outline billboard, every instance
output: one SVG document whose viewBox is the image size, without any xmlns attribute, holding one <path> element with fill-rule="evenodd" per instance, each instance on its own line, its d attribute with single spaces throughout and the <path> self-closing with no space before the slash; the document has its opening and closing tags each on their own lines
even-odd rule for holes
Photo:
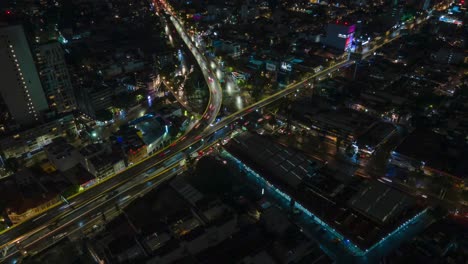
<svg viewBox="0 0 468 264">
<path fill-rule="evenodd" d="M 277 67 L 274 63 L 271 63 L 267 62 L 266 65 L 266 70 L 271 71 L 276 71 Z"/>
<path fill-rule="evenodd" d="M 285 71 L 291 72 L 292 71 L 292 67 L 291 63 L 287 62 L 282 62 L 281 65 L 281 69 Z"/>
</svg>

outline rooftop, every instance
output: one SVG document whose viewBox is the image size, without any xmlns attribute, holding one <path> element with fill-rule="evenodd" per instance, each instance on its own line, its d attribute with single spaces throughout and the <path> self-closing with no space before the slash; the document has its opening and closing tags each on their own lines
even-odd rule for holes
<svg viewBox="0 0 468 264">
<path fill-rule="evenodd" d="M 361 112 L 344 108 L 334 109 L 329 105 L 323 102 L 312 99 L 312 103 L 309 99 L 294 104 L 294 114 L 297 119 L 319 129 L 327 129 L 329 130 L 346 132 L 347 134 L 356 136 L 361 131 L 365 130 L 375 122 L 376 118 Z"/>
<path fill-rule="evenodd" d="M 462 178 L 466 178 L 468 175 L 468 167 L 464 159 L 468 153 L 468 147 L 464 144 L 457 144 L 457 142 L 453 142 L 444 136 L 429 130 L 419 129 L 414 131 L 403 140 L 394 151 L 396 154 L 403 155 L 412 159 L 423 162 L 427 166 L 456 176 Z"/>
<path fill-rule="evenodd" d="M 99 152 L 103 151 L 103 147 L 102 144 L 90 144 L 84 147 L 80 150 L 80 154 L 85 157 L 89 157 L 90 156 L 95 155 Z"/>
<path fill-rule="evenodd" d="M 160 117 L 159 116 L 153 117 L 152 115 L 148 115 L 148 117 L 142 118 L 135 120 L 130 124 L 134 125 L 138 130 L 140 130 L 142 134 L 142 139 L 146 145 L 150 144 L 156 141 L 162 136 L 163 136 L 166 130 L 165 129 L 165 124 L 164 120 Z"/>
<path fill-rule="evenodd" d="M 53 142 L 49 144 L 44 147 L 48 154 L 51 155 L 55 158 L 60 159 L 60 157 L 65 156 L 69 156 L 74 150 L 75 152 L 75 148 L 68 143 L 65 139 L 60 137 L 53 140 Z"/>
<path fill-rule="evenodd" d="M 357 144 L 361 147 L 368 146 L 374 148 L 376 147 L 393 134 L 396 130 L 396 128 L 394 124 L 385 122 L 378 122 L 374 124 L 367 130 L 362 134 L 357 137 Z"/>
<path fill-rule="evenodd" d="M 406 208 L 414 206 L 415 200 L 411 197 L 398 190 L 389 187 L 377 181 L 373 181 L 366 185 L 363 185 L 361 191 L 353 196 L 350 200 L 348 204 L 352 207 L 368 216 L 381 222 L 391 221 L 394 219 Z"/>
<path fill-rule="evenodd" d="M 257 135 L 247 133 L 243 133 L 232 140 L 237 143 L 235 146 L 248 155 L 251 159 L 260 164 L 265 168 L 278 180 L 294 188 L 297 188 L 304 178 L 309 178 L 314 175 L 313 168 L 317 162 L 310 159 L 300 152 L 286 148 L 277 144 L 273 144 L 266 139 Z"/>
</svg>

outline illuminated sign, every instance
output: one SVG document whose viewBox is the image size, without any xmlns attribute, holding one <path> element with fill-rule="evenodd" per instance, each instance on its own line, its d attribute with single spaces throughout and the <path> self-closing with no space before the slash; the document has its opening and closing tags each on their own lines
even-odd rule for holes
<svg viewBox="0 0 468 264">
<path fill-rule="evenodd" d="M 292 71 L 292 66 L 291 64 L 286 62 L 282 62 L 281 64 L 281 68 L 282 70 L 289 71 L 289 72 Z"/>
<path fill-rule="evenodd" d="M 237 80 L 242 79 L 242 80 L 246 80 L 248 78 L 245 74 L 237 72 L 232 72 L 232 77 Z"/>
<path fill-rule="evenodd" d="M 271 63 L 266 63 L 266 70 L 271 71 L 276 71 L 276 67 L 277 68 L 275 64 Z"/>
<path fill-rule="evenodd" d="M 201 14 L 195 14 L 192 16 L 193 20 L 198 21 L 202 19 L 202 18 Z"/>
<path fill-rule="evenodd" d="M 439 19 L 439 21 L 447 23 L 450 23 L 458 25 L 462 25 L 463 23 L 463 22 L 454 18 L 446 16 L 441 16 Z"/>
<path fill-rule="evenodd" d="M 338 34 L 338 37 L 341 38 L 347 39 L 348 38 L 352 36 L 352 33 L 348 34 Z"/>
</svg>

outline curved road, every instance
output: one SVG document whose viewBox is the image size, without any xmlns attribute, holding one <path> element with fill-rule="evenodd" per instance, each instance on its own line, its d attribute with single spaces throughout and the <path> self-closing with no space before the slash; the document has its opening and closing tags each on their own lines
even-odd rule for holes
<svg viewBox="0 0 468 264">
<path fill-rule="evenodd" d="M 184 42 L 188 47 L 196 59 L 201 68 L 210 91 L 210 96 L 209 103 L 202 117 L 194 126 L 190 131 L 170 145 L 157 153 L 130 167 L 124 171 L 112 177 L 69 199 L 71 206 L 65 206 L 61 203 L 50 209 L 0 234 L 0 248 L 4 248 L 13 244 L 18 241 L 22 241 L 72 215 L 76 215 L 84 208 L 92 203 L 100 200 L 112 193 L 117 188 L 134 180 L 140 175 L 154 167 L 163 168 L 170 164 L 162 164 L 174 156 L 188 149 L 193 145 L 204 139 L 209 137 L 217 131 L 240 119 L 244 116 L 273 102 L 296 92 L 297 90 L 310 87 L 310 81 L 334 71 L 340 68 L 349 66 L 355 62 L 346 60 L 321 71 L 302 81 L 295 83 L 280 91 L 250 106 L 222 119 L 219 123 L 212 125 L 222 105 L 222 97 L 221 86 L 215 74 L 209 69 L 207 60 L 190 40 L 181 23 L 168 11 L 171 20 Z"/>
<path fill-rule="evenodd" d="M 171 17 L 171 20 L 185 43 L 193 54 L 201 68 L 208 85 L 210 93 L 209 103 L 202 117 L 193 128 L 184 135 L 169 146 L 163 149 L 156 154 L 149 157 L 136 164 L 129 167 L 124 171 L 111 177 L 83 192 L 69 198 L 70 206 L 66 206 L 61 203 L 7 230 L 0 234 L 0 243 L 2 250 L 24 240 L 33 235 L 59 222 L 60 220 L 75 214 L 80 211 L 83 207 L 101 199 L 110 194 L 117 188 L 132 180 L 137 176 L 144 173 L 150 169 L 159 165 L 178 153 L 187 149 L 202 139 L 201 132 L 214 121 L 222 104 L 222 97 L 221 86 L 216 77 L 207 66 L 207 60 L 191 42 L 178 21 Z M 6 250 L 6 257 L 11 254 Z"/>
</svg>

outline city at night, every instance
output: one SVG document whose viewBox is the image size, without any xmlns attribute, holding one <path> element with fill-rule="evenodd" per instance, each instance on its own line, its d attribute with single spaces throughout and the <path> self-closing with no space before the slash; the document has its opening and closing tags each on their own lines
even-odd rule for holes
<svg viewBox="0 0 468 264">
<path fill-rule="evenodd" d="M 11 264 L 232 264 L 388 264 L 431 263 L 467 264 L 468 256 L 468 3 L 462 0 L 0 0 L 0 263 Z"/>
</svg>

